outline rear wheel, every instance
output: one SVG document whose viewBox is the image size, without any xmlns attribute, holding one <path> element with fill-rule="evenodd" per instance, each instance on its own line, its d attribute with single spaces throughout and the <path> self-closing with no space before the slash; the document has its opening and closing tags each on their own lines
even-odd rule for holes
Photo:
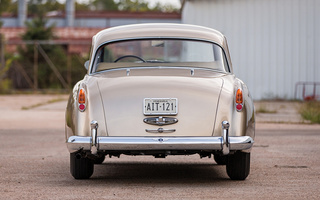
<svg viewBox="0 0 320 200">
<path fill-rule="evenodd" d="M 216 154 L 214 154 L 214 159 L 218 165 L 226 165 L 227 161 L 227 156 Z"/>
<path fill-rule="evenodd" d="M 105 155 L 98 155 L 100 156 L 96 156 L 98 157 L 94 159 L 94 164 L 102 164 L 105 159 Z"/>
<path fill-rule="evenodd" d="M 93 173 L 94 169 L 94 163 L 91 159 L 84 157 L 77 153 L 71 153 L 70 156 L 70 171 L 72 175 L 75 179 L 86 179 L 90 178 Z"/>
<path fill-rule="evenodd" d="M 244 180 L 246 179 L 250 172 L 250 153 L 240 152 L 236 152 L 233 154 L 228 156 L 226 167 L 228 176 L 233 180 Z"/>
</svg>

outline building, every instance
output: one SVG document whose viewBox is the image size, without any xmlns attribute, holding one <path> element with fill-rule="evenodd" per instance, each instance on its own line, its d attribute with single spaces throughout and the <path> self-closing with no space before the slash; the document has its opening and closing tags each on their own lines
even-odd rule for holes
<svg viewBox="0 0 320 200">
<path fill-rule="evenodd" d="M 78 53 L 89 52 L 92 36 L 101 30 L 107 28 L 121 25 L 141 23 L 181 23 L 181 13 L 142 12 L 113 12 L 95 11 L 79 12 L 75 10 L 74 0 L 66 0 L 66 7 L 65 12 L 51 12 L 47 14 L 48 25 L 55 24 L 55 34 L 59 39 L 55 42 L 58 44 L 68 45 L 69 52 L 74 53 Z M 27 10 L 27 1 L 23 0 L 18 0 L 18 14 L 3 14 L 0 19 L 3 23 L 0 33 L 4 35 L 7 45 L 6 49 L 10 51 L 14 50 L 16 45 L 21 43 L 21 35 L 26 31 L 25 22 L 32 20 L 33 16 L 29 16 Z"/>
<path fill-rule="evenodd" d="M 305 1 L 299 0 L 185 0 L 183 4 L 182 13 L 182 23 L 201 25 L 213 28 L 219 30 L 227 37 L 232 58 L 233 66 L 235 74 L 247 84 L 255 100 L 266 99 L 289 99 L 302 98 L 303 90 L 303 86 L 302 82 L 311 84 L 305 86 L 305 98 L 320 98 L 320 85 L 313 84 L 320 84 L 320 0 L 309 0 Z"/>
<path fill-rule="evenodd" d="M 61 12 L 55 11 L 47 13 L 48 25 L 55 24 L 56 27 L 61 28 L 69 28 L 73 27 L 80 28 L 105 28 L 117 26 L 130 24 L 145 23 L 181 23 L 181 13 L 142 12 L 129 12 L 107 11 L 76 11 L 74 8 L 74 0 L 66 0 L 66 8 L 65 12 Z M 27 14 L 27 1 L 23 0 L 19 0 L 18 9 L 18 14 L 3 14 L 0 18 L 3 23 L 3 28 L 18 28 L 25 27 L 25 21 L 31 21 L 33 17 Z"/>
</svg>

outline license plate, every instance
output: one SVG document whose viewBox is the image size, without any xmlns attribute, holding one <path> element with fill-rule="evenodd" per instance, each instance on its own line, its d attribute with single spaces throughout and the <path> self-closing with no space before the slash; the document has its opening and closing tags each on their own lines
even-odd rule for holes
<svg viewBox="0 0 320 200">
<path fill-rule="evenodd" d="M 144 101 L 144 115 L 177 115 L 178 111 L 178 102 L 177 98 L 145 98 Z"/>
</svg>

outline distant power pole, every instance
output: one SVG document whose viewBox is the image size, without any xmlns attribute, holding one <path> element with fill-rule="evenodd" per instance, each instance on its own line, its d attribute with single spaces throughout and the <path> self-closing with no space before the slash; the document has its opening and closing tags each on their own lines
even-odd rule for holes
<svg viewBox="0 0 320 200">
<path fill-rule="evenodd" d="M 27 1 L 23 0 L 19 0 L 18 3 L 18 27 L 23 27 L 25 26 L 25 22 L 27 18 Z"/>
<path fill-rule="evenodd" d="M 4 53 L 5 43 L 3 34 L 0 33 L 0 54 L 1 64 L 0 69 L 4 69 L 5 67 L 5 58 Z"/>
<path fill-rule="evenodd" d="M 74 0 L 66 0 L 66 27 L 73 27 L 74 25 L 75 9 L 75 5 Z"/>
</svg>

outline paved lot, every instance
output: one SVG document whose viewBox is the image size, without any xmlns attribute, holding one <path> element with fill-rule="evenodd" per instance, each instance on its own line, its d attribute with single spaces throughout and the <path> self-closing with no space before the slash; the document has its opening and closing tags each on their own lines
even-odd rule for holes
<svg viewBox="0 0 320 200">
<path fill-rule="evenodd" d="M 69 155 L 64 142 L 64 115 L 65 101 L 47 104 L 33 108 L 33 105 L 46 102 L 53 99 L 66 99 L 66 96 L 24 96 L 0 96 L 0 107 L 1 111 L 0 120 L 0 199 L 120 199 L 259 199 L 320 199 L 320 129 L 319 125 L 272 123 L 258 123 L 254 148 L 252 154 L 251 173 L 246 181 L 233 181 L 229 180 L 225 171 L 225 167 L 216 165 L 213 159 L 200 159 L 198 155 L 190 156 L 170 156 L 165 159 L 156 159 L 152 157 L 139 157 L 123 156 L 119 158 L 109 158 L 101 165 L 96 165 L 92 178 L 88 180 L 74 180 L 69 172 Z M 21 110 L 22 107 L 31 109 Z"/>
</svg>

